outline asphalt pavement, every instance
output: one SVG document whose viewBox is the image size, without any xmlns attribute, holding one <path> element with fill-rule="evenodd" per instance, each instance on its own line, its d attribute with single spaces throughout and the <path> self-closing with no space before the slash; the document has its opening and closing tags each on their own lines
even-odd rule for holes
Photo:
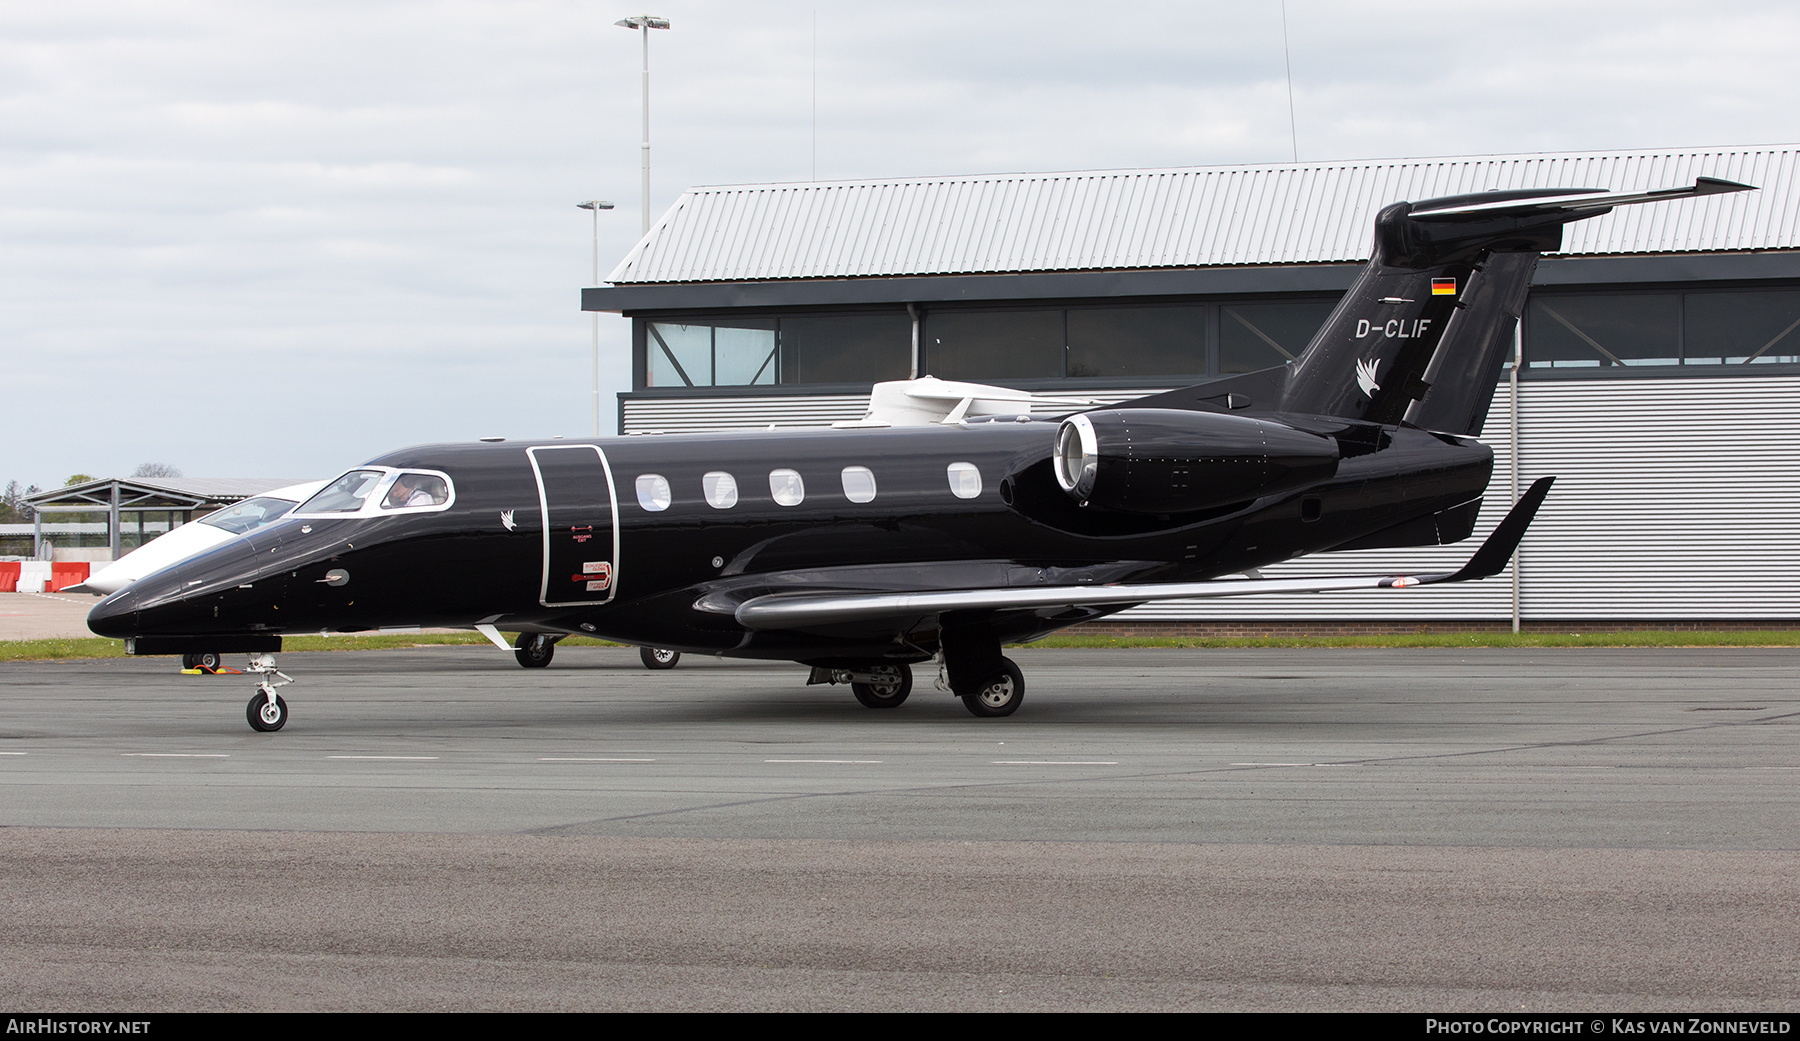
<svg viewBox="0 0 1800 1041">
<path fill-rule="evenodd" d="M 180 675 L 170 658 L 0 664 L 1 987 L 31 1008 L 1408 1009 L 1789 1009 L 1795 998 L 1800 824 L 1797 650 L 1026 650 L 1027 697 L 1017 716 L 977 720 L 920 671 L 911 700 L 895 710 L 862 709 L 843 687 L 806 686 L 799 666 L 686 658 L 671 672 L 646 672 L 631 649 L 562 648 L 548 670 L 524 670 L 492 647 L 282 654 L 292 721 L 279 734 L 254 734 L 243 719 L 251 677 Z"/>
</svg>

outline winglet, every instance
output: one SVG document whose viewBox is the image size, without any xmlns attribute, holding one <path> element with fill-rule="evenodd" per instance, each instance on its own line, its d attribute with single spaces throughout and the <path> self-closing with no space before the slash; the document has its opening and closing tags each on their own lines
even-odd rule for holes
<svg viewBox="0 0 1800 1041">
<path fill-rule="evenodd" d="M 1484 579 L 1499 574 L 1511 559 L 1555 479 L 1552 475 L 1535 481 L 1464 566 L 1454 573 L 1437 578 L 1436 581 L 1451 582 Z"/>
</svg>

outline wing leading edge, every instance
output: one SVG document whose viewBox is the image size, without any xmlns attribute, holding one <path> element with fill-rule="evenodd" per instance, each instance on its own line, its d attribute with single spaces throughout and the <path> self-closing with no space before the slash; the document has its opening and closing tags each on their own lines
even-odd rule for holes
<svg viewBox="0 0 1800 1041">
<path fill-rule="evenodd" d="M 1547 476 L 1536 481 L 1461 569 L 1447 573 L 1329 576 L 1286 579 L 1219 579 L 1188 583 L 1129 584 L 1015 589 L 945 590 L 896 593 L 777 593 L 751 598 L 736 607 L 736 621 L 750 630 L 780 630 L 877 619 L 926 616 L 950 611 L 1044 609 L 1140 604 L 1159 600 L 1372 589 L 1402 589 L 1431 584 L 1477 580 L 1499 574 L 1511 558 L 1555 479 Z"/>
</svg>

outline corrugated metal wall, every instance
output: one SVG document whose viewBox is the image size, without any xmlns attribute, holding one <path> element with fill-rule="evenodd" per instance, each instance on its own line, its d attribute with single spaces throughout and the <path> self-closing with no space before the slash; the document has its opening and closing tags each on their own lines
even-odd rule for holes
<svg viewBox="0 0 1800 1041">
<path fill-rule="evenodd" d="M 1800 228 L 1799 145 L 1743 148 L 1387 160 L 1162 170 L 996 175 L 695 188 L 684 194 L 606 279 L 621 284 L 1338 262 L 1367 259 L 1375 213 L 1390 202 L 1501 188 L 1588 187 L 1635 190 L 1682 185 L 1703 174 L 1755 184 L 1763 190 L 1665 205 L 1630 207 L 1575 225 L 1568 234 L 1563 255 L 1794 248 Z"/>
<path fill-rule="evenodd" d="M 1800 377 L 1721 379 L 1523 381 L 1520 394 L 1520 487 L 1543 475 L 1559 479 L 1521 548 L 1519 558 L 1522 619 L 1800 619 L 1800 388 Z M 1508 619 L 1511 615 L 1511 572 L 1482 582 L 1420 590 L 1169 603 L 1135 609 L 1128 617 L 1145 620 L 1412 619 Z M 1264 569 L 1267 577 L 1459 566 L 1511 505 L 1510 392 L 1500 385 L 1484 431 L 1496 454 L 1496 468 L 1475 534 L 1457 546 L 1320 555 Z"/>
<path fill-rule="evenodd" d="M 1521 482 L 1552 474 L 1560 478 L 1519 554 L 1523 619 L 1800 619 L 1800 376 L 1747 378 L 1526 380 L 1520 392 Z M 1418 590 L 1166 603 L 1137 609 L 1126 616 L 1143 620 L 1418 619 L 1508 619 L 1512 611 L 1511 572 L 1483 582 Z M 727 430 L 860 418 L 866 407 L 865 395 L 803 397 L 638 399 L 625 403 L 626 432 Z M 1264 569 L 1267 577 L 1409 569 L 1452 570 L 1463 562 L 1511 504 L 1510 393 L 1505 383 L 1498 388 L 1485 430 L 1497 456 L 1495 473 L 1475 536 L 1458 546 L 1321 555 Z M 1087 395 L 1107 403 L 1150 391 L 1106 391 Z"/>
</svg>

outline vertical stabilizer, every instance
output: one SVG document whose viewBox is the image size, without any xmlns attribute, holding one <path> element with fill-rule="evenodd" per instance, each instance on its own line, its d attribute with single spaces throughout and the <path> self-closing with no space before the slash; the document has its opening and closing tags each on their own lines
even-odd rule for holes
<svg viewBox="0 0 1800 1041">
<path fill-rule="evenodd" d="M 1287 374 L 1277 411 L 1330 416 L 1384 424 L 1406 422 L 1429 429 L 1465 434 L 1479 433 L 1540 253 L 1560 249 L 1564 224 L 1609 212 L 1615 206 L 1747 190 L 1751 186 L 1702 177 L 1691 187 L 1635 193 L 1609 193 L 1599 188 L 1497 191 L 1390 205 L 1377 215 L 1373 256 L 1345 297 Z"/>
</svg>

